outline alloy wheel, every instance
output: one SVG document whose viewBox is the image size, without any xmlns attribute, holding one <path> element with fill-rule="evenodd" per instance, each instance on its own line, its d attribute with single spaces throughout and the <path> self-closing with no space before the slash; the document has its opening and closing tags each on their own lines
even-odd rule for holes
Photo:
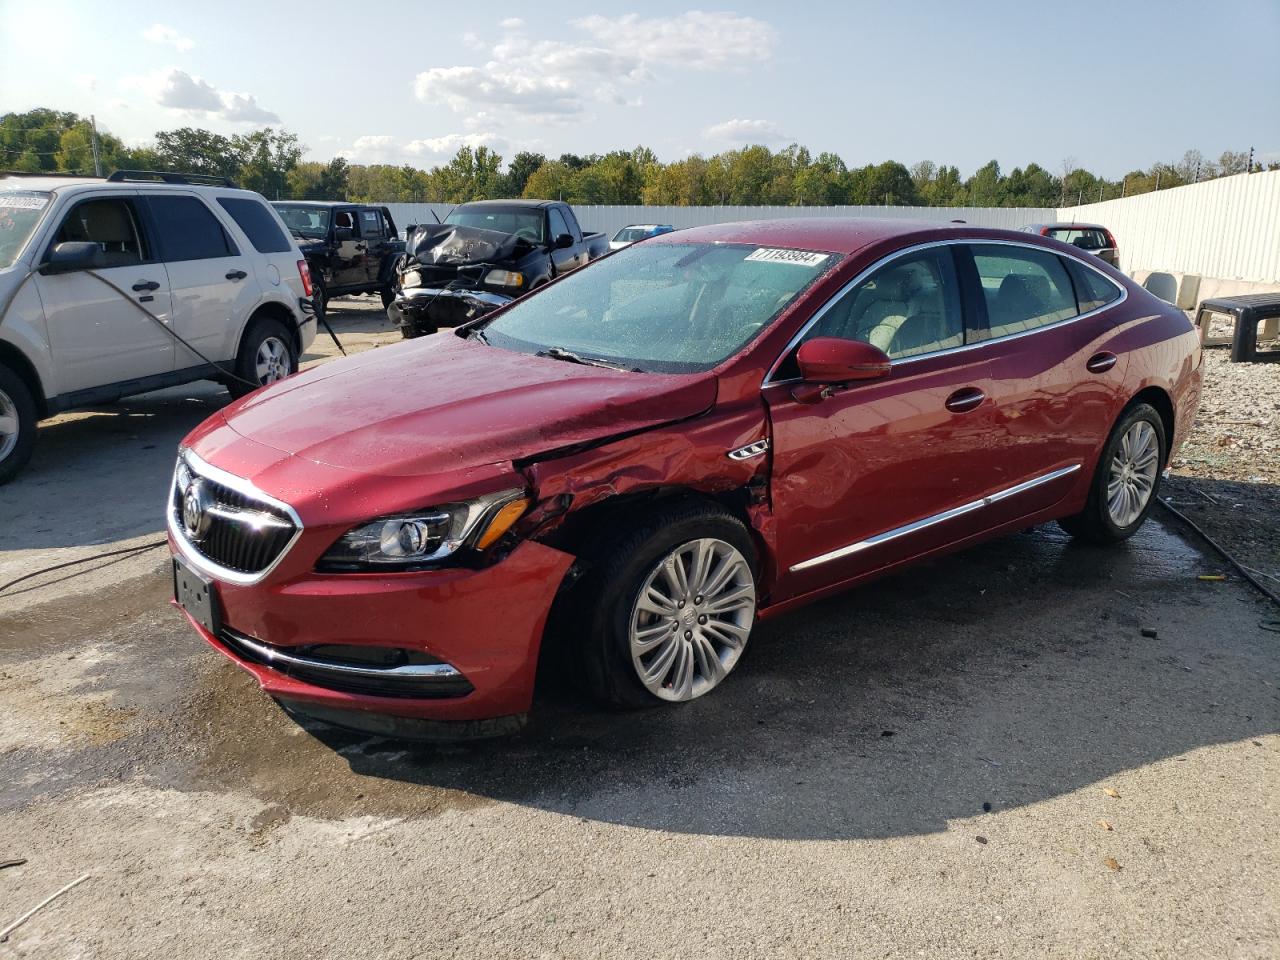
<svg viewBox="0 0 1280 960">
<path fill-rule="evenodd" d="M 20 424 L 17 407 L 12 398 L 4 391 L 0 389 L 0 461 L 3 461 L 11 455 L 17 446 L 19 436 Z"/>
<path fill-rule="evenodd" d="M 263 340 L 258 349 L 255 361 L 256 374 L 259 384 L 264 385 L 276 382 L 289 375 L 289 352 L 285 343 L 277 337 L 269 336 Z"/>
<path fill-rule="evenodd" d="M 629 640 L 633 666 L 646 690 L 665 701 L 686 701 L 700 696 L 715 688 L 736 665 L 750 634 L 756 607 L 756 588 L 750 566 L 739 550 L 720 539 L 706 538 L 684 542 L 658 562 L 642 583 L 631 613 Z"/>
<path fill-rule="evenodd" d="M 1120 528 L 1128 527 L 1142 515 L 1153 493 L 1159 469 L 1160 445 L 1154 426 L 1144 420 L 1137 420 L 1125 432 L 1112 458 L 1107 486 L 1108 512 L 1113 523 Z"/>
</svg>

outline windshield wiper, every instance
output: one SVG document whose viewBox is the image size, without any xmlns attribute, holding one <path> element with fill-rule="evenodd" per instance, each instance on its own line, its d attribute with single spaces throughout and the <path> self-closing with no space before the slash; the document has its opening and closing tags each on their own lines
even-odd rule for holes
<svg viewBox="0 0 1280 960">
<path fill-rule="evenodd" d="M 553 346 L 537 352 L 535 355 L 579 364 L 633 372 L 643 372 L 640 368 L 628 366 L 601 358 L 587 357 L 557 346 Z"/>
</svg>

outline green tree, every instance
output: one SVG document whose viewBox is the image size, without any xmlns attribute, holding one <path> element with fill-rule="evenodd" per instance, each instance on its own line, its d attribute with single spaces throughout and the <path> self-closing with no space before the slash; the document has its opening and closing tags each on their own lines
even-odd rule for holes
<svg viewBox="0 0 1280 960">
<path fill-rule="evenodd" d="M 269 127 L 243 135 L 237 135 L 231 138 L 231 149 L 239 155 L 241 162 L 238 178 L 241 187 L 259 192 L 269 199 L 279 199 L 289 193 L 288 174 L 298 163 L 305 148 L 299 142 L 297 136 L 282 130 L 278 132 Z"/>
<path fill-rule="evenodd" d="M 522 196 L 525 188 L 531 175 L 546 161 L 546 157 L 540 153 L 524 151 L 515 154 L 510 163 L 507 171 L 500 181 L 499 196 L 513 198 Z"/>
<path fill-rule="evenodd" d="M 229 138 L 201 128 L 184 127 L 168 131 L 161 131 L 156 134 L 154 149 L 158 169 L 239 179 L 247 152 Z"/>
<path fill-rule="evenodd" d="M 547 161 L 531 174 L 527 181 L 522 196 L 526 198 L 556 200 L 564 199 L 566 195 L 573 190 L 574 170 L 562 161 Z"/>
</svg>

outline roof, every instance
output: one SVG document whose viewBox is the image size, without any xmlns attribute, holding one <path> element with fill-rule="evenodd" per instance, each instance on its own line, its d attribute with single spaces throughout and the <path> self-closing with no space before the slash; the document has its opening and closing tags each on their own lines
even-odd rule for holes
<svg viewBox="0 0 1280 960">
<path fill-rule="evenodd" d="M 534 208 L 548 206 L 562 202 L 548 200 L 516 198 L 518 199 L 493 199 L 468 201 L 458 206 L 479 207 L 489 206 L 502 207 L 525 207 Z"/>
<path fill-rule="evenodd" d="M 223 194 L 240 194 L 259 197 L 255 192 L 239 187 L 202 183 L 171 183 L 134 180 L 113 181 L 103 177 L 81 176 L 65 176 L 42 174 L 9 174 L 0 174 L 0 190 L 59 192 L 63 193 L 83 191 L 87 189 L 158 190 L 188 191 L 193 190 L 213 190 Z"/>
<path fill-rule="evenodd" d="M 0 174 L 0 189 L 51 191 L 64 187 L 92 184 L 96 185 L 105 183 L 105 178 L 89 176 L 69 176 L 11 173 Z"/>
<path fill-rule="evenodd" d="M 1044 229 L 1091 229 L 1106 230 L 1107 228 L 1101 224 L 1081 222 L 1054 222 L 1048 223 L 1029 224 L 1027 225 Z"/>
<path fill-rule="evenodd" d="M 364 204 L 348 201 L 325 201 L 281 199 L 270 201 L 273 205 L 280 204 L 286 204 L 290 206 L 297 206 L 330 209 L 342 207 L 371 207 L 375 209 L 380 209 L 380 205 L 370 204 Z"/>
<path fill-rule="evenodd" d="M 1006 230 L 976 227 L 942 221 L 832 217 L 801 218 L 734 222 L 695 227 L 653 237 L 645 243 L 679 243 L 702 242 L 739 243 L 850 254 L 877 242 L 918 238 L 922 240 L 971 237 L 975 239 L 1006 238 L 1025 242 L 1028 235 Z"/>
</svg>

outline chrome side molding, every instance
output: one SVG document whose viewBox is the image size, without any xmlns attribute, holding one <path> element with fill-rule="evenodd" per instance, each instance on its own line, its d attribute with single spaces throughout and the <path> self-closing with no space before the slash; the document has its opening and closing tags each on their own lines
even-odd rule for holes
<svg viewBox="0 0 1280 960">
<path fill-rule="evenodd" d="M 1081 469 L 1081 464 L 1074 464 L 997 492 L 983 498 L 881 533 L 869 538 L 803 561 L 790 567 L 790 572 L 799 572 L 832 561 L 843 558 L 975 511 L 982 509 L 1073 473 Z"/>
</svg>

